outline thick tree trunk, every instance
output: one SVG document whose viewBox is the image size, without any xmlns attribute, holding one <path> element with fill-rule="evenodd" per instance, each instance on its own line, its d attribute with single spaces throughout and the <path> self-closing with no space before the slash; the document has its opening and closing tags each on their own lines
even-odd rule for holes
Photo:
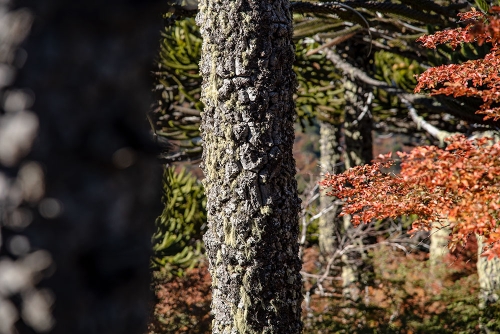
<svg viewBox="0 0 500 334">
<path fill-rule="evenodd" d="M 295 163 L 292 155 L 294 111 L 293 94 L 296 85 L 293 71 L 294 47 L 292 41 L 292 22 L 288 1 L 220 0 L 202 0 L 200 4 L 197 19 L 203 39 L 202 53 L 200 67 L 203 78 L 202 97 L 205 107 L 202 117 L 203 157 L 204 181 L 207 197 L 208 230 L 204 237 L 213 283 L 213 333 L 301 333 L 301 265 L 298 255 L 298 214 L 300 207 L 295 178 Z"/>
<path fill-rule="evenodd" d="M 149 273 L 150 242 L 154 220 L 160 211 L 160 170 L 149 135 L 146 115 L 151 102 L 150 93 L 152 82 L 150 74 L 162 24 L 160 1 L 29 1 L 16 1 L 16 6 L 29 8 L 16 12 L 23 21 L 34 17 L 33 30 L 21 49 L 0 60 L 13 67 L 0 66 L 0 82 L 4 69 L 11 71 L 25 63 L 13 87 L 0 87 L 1 99 L 0 120 L 0 216 L 2 239 L 0 261 L 0 333 L 12 333 L 9 327 L 15 323 L 16 333 L 31 333 L 38 332 L 88 334 L 139 334 L 145 331 L 150 308 Z M 0 54 L 9 40 L 3 38 L 6 32 L 16 39 L 25 22 L 7 19 L 0 9 Z M 17 278 L 13 281 L 5 280 L 5 272 Z M 31 142 L 38 132 L 33 148 Z"/>
<path fill-rule="evenodd" d="M 344 152 L 343 157 L 346 169 L 365 164 L 370 163 L 373 158 L 372 137 L 372 120 L 367 103 L 368 94 L 362 86 L 358 85 L 349 73 L 344 73 L 345 76 L 343 80 L 344 91 L 344 95 L 346 103 L 344 117 L 345 117 L 343 130 L 344 140 Z M 366 263 L 366 255 L 363 250 L 358 254 L 346 254 L 342 256 L 343 264 L 342 270 L 343 286 L 343 293 L 346 298 L 356 301 L 359 297 L 360 290 L 359 283 L 366 285 L 368 283 L 371 269 Z M 352 235 L 353 229 L 350 220 L 350 215 L 345 215 L 343 221 L 344 234 Z M 370 243 L 374 240 L 352 237 L 350 243 L 362 248 L 364 243 Z"/>
<path fill-rule="evenodd" d="M 339 171 L 340 153 L 339 149 L 340 143 L 339 137 L 340 133 L 338 126 L 325 122 L 320 122 L 320 161 L 321 175 L 325 175 L 327 173 L 333 174 Z M 330 209 L 334 200 L 331 196 L 326 196 L 326 190 L 324 190 L 320 197 L 320 210 L 325 211 L 319 219 L 319 223 L 318 227 L 319 233 L 319 246 L 322 253 L 326 255 L 334 253 L 336 247 L 335 232 L 335 220 L 337 208 L 335 207 Z"/>
</svg>

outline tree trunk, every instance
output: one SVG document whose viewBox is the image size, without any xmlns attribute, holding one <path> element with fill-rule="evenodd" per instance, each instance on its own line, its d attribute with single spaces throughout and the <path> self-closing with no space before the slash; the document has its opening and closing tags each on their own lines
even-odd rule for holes
<svg viewBox="0 0 500 334">
<path fill-rule="evenodd" d="M 478 246 L 478 253 L 477 268 L 480 290 L 480 302 L 479 306 L 482 311 L 481 326 L 484 332 L 489 333 L 497 333 L 498 327 L 494 330 L 489 328 L 488 323 L 492 320 L 498 320 L 498 305 L 500 297 L 499 298 L 500 288 L 500 258 L 494 258 L 490 260 L 485 257 L 480 256 L 484 251 L 483 247 L 482 236 L 476 235 Z"/>
<path fill-rule="evenodd" d="M 333 174 L 339 171 L 338 163 L 341 162 L 339 148 L 340 144 L 339 137 L 340 133 L 338 126 L 325 122 L 320 122 L 320 161 L 321 175 L 325 175 L 327 173 Z M 334 253 L 336 247 L 335 234 L 335 225 L 334 221 L 336 216 L 337 207 L 336 206 L 324 214 L 319 219 L 319 223 L 318 227 L 319 231 L 319 246 L 322 253 L 326 255 Z M 336 199 L 326 195 L 326 190 L 324 190 L 320 197 L 320 209 L 326 211 L 332 206 L 332 202 Z"/>
<path fill-rule="evenodd" d="M 344 152 L 343 157 L 346 169 L 365 164 L 370 163 L 373 158 L 372 137 L 372 120 L 367 103 L 369 93 L 359 85 L 355 81 L 349 73 L 344 73 L 345 76 L 343 81 L 345 102 L 346 102 L 344 117 L 345 117 L 343 130 L 344 140 Z M 366 285 L 368 283 L 371 270 L 366 263 L 366 255 L 364 250 L 357 254 L 345 254 L 341 257 L 344 263 L 342 268 L 343 288 L 343 293 L 346 298 L 356 301 L 359 297 L 360 290 L 359 283 Z M 349 237 L 353 231 L 353 227 L 350 221 L 350 215 L 345 215 L 343 221 L 344 233 L 347 233 L 351 244 L 361 247 L 366 243 L 371 243 L 375 240 L 364 239 L 359 237 Z"/>
<path fill-rule="evenodd" d="M 200 71 L 203 77 L 202 94 L 205 109 L 202 115 L 203 161 L 204 181 L 207 197 L 208 229 L 204 237 L 213 285 L 213 333 L 301 333 L 301 263 L 298 257 L 298 214 L 300 207 L 295 178 L 295 163 L 292 155 L 294 112 L 293 93 L 296 86 L 292 65 L 294 57 L 294 47 L 292 41 L 292 21 L 288 1 L 280 0 L 272 2 L 258 1 L 202 0 L 200 4 L 197 19 L 203 39 Z"/>
<path fill-rule="evenodd" d="M 498 323 L 498 311 L 500 308 L 499 304 L 500 296 L 500 259 L 496 257 L 490 260 L 481 256 L 484 250 L 483 237 L 476 234 L 476 237 L 478 245 L 478 251 L 477 270 L 480 288 L 479 301 L 479 307 L 482 313 L 481 315 L 480 326 L 484 333 L 498 333 L 500 330 Z M 488 131 L 473 137 L 475 139 L 485 137 L 492 138 L 491 144 L 497 143 L 500 139 L 500 137 L 496 131 Z M 491 323 L 492 320 L 496 320 Z"/>
<path fill-rule="evenodd" d="M 346 103 L 345 110 L 345 118 L 343 130 L 344 132 L 345 147 L 344 154 L 345 168 L 348 169 L 353 167 L 370 163 L 373 159 L 372 120 L 369 110 L 369 105 L 366 105 L 369 93 L 359 85 L 347 73 L 343 81 L 344 91 L 344 95 Z"/>
<path fill-rule="evenodd" d="M 2 55 L 0 61 L 12 67 L 0 65 L 0 95 L 10 98 L 0 100 L 0 219 L 1 226 L 0 274 L 9 273 L 15 280 L 0 279 L 0 333 L 31 333 L 38 332 L 88 334 L 139 334 L 145 331 L 150 308 L 149 268 L 152 228 L 160 209 L 161 171 L 155 157 L 157 153 L 151 142 L 146 117 L 151 101 L 151 71 L 162 23 L 161 14 L 166 8 L 158 1 L 70 1 L 54 0 L 40 1 L 16 1 L 16 6 L 29 8 L 6 13 L 0 9 L 0 53 L 4 52 L 6 43 L 21 37 L 26 25 L 34 17 L 32 33 L 21 49 Z M 12 71 L 25 63 L 13 87 L 5 86 L 4 70 Z M 8 1 L 0 1 L 0 7 L 5 6 Z"/>
<path fill-rule="evenodd" d="M 489 260 L 481 255 L 484 250 L 482 241 L 483 237 L 478 235 L 477 237 L 478 243 L 478 259 L 477 264 L 479 280 L 481 292 L 481 306 L 482 308 L 486 307 L 490 304 L 498 302 L 499 299 L 498 290 L 500 290 L 500 259 L 496 258 Z"/>
<path fill-rule="evenodd" d="M 449 242 L 449 236 L 451 232 L 450 228 L 442 227 L 440 223 L 435 223 L 431 231 L 430 240 L 429 257 L 430 267 L 439 267 L 443 268 L 443 260 L 446 255 L 449 254 L 448 244 Z"/>
</svg>

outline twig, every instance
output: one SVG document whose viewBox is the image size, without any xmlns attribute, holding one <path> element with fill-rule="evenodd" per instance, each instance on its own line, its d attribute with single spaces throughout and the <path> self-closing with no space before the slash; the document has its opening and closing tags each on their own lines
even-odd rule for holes
<svg viewBox="0 0 500 334">
<path fill-rule="evenodd" d="M 417 114 L 417 111 L 408 100 L 398 95 L 398 97 L 402 103 L 406 105 L 407 109 L 409 110 L 409 114 L 412 119 L 417 125 L 420 129 L 421 128 L 431 135 L 436 138 L 442 143 L 445 138 L 449 137 L 453 134 L 443 130 L 440 130 L 424 120 L 423 118 Z"/>
<path fill-rule="evenodd" d="M 409 111 L 409 115 L 419 128 L 421 128 L 442 142 L 446 138 L 453 134 L 443 130 L 440 130 L 424 120 L 421 116 L 418 115 L 416 110 L 412 105 L 417 99 L 421 99 L 419 95 L 407 93 L 401 89 L 387 85 L 385 82 L 374 79 L 370 77 L 361 70 L 356 68 L 341 58 L 337 53 L 329 49 L 324 52 L 326 56 L 338 69 L 367 84 L 384 90 L 389 93 L 397 96 L 403 104 L 405 104 Z"/>
</svg>

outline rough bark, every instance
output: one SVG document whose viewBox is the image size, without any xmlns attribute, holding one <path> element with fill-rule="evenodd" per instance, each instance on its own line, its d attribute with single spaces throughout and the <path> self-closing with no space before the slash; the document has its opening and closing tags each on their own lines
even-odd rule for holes
<svg viewBox="0 0 500 334">
<path fill-rule="evenodd" d="M 292 155 L 292 146 L 294 139 L 294 104 L 292 98 L 296 85 L 293 71 L 294 47 L 292 41 L 292 22 L 288 1 L 244 0 L 202 0 L 197 18 L 203 40 L 200 70 L 203 77 L 202 94 L 205 109 L 202 115 L 203 161 L 204 181 L 207 197 L 208 230 L 204 237 L 213 283 L 213 333 L 301 333 L 301 263 L 298 257 L 298 214 L 300 207 L 295 178 L 295 162 Z"/>
<path fill-rule="evenodd" d="M 325 122 L 320 122 L 320 161 L 321 175 L 325 175 L 327 173 L 333 174 L 339 171 L 340 153 L 339 149 L 340 143 L 339 137 L 340 133 L 338 126 Z M 333 198 L 324 194 L 328 191 L 325 189 L 320 197 L 320 209 L 325 212 L 319 219 L 318 229 L 319 235 L 319 246 L 322 253 L 326 255 L 334 253 L 336 247 L 334 218 L 335 219 L 337 210 L 336 206 L 327 212 L 326 211 L 332 206 Z"/>
<path fill-rule="evenodd" d="M 0 95 L 12 97 L 0 107 L 0 143 L 10 137 L 10 151 L 2 147 L 0 154 L 0 206 L 2 243 L 0 253 L 0 333 L 22 333 L 46 332 L 55 333 L 115 334 L 144 333 L 150 307 L 149 270 L 150 242 L 154 220 L 160 211 L 160 169 L 155 157 L 157 153 L 150 140 L 146 115 L 150 105 L 151 71 L 162 23 L 161 12 L 166 9 L 159 1 L 26 1 L 15 3 L 28 20 L 34 18 L 33 29 L 23 48 L 11 53 L 11 69 L 26 63 L 13 86 L 0 88 Z M 5 22 L 4 12 L 0 11 L 0 35 L 6 32 L 5 27 L 18 30 L 20 22 Z M 6 272 L 16 280 L 7 279 Z M 6 40 L 0 38 L 1 47 Z M 34 146 L 32 141 L 38 131 Z"/>
<path fill-rule="evenodd" d="M 197 18 L 203 40 L 200 70 L 203 77 L 202 94 L 205 109 L 202 115 L 203 161 L 204 181 L 207 197 L 208 230 L 204 236 L 213 284 L 213 333 L 300 333 L 302 326 L 300 319 L 302 297 L 298 240 L 298 214 L 300 207 L 295 178 L 295 162 L 292 155 L 294 111 L 293 95 L 296 85 L 293 71 L 294 47 L 292 41 L 292 21 L 288 1 L 220 1 L 202 0 Z"/>
</svg>

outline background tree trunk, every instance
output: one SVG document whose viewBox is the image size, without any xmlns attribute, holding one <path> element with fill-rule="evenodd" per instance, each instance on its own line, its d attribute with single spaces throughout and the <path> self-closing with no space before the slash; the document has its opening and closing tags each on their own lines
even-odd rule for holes
<svg viewBox="0 0 500 334">
<path fill-rule="evenodd" d="M 298 214 L 300 207 L 295 178 L 295 163 L 292 155 L 294 111 L 293 95 L 296 85 L 292 65 L 294 57 L 291 16 L 288 1 L 280 0 L 272 2 L 258 1 L 202 0 L 200 4 L 197 19 L 203 39 L 200 71 L 203 77 L 202 94 L 205 109 L 202 115 L 203 159 L 204 181 L 207 197 L 208 229 L 204 237 L 213 283 L 213 333 L 301 333 L 301 263 L 298 257 Z"/>
<path fill-rule="evenodd" d="M 498 327 L 495 331 L 488 328 L 488 322 L 498 319 L 498 304 L 500 297 L 499 295 L 500 291 L 500 258 L 494 258 L 489 260 L 481 255 L 484 250 L 484 245 L 482 241 L 483 237 L 476 234 L 476 236 L 478 243 L 478 253 L 477 268 L 480 290 L 480 304 L 479 306 L 482 311 L 481 326 L 484 332 L 489 333 L 497 333 Z"/>
<path fill-rule="evenodd" d="M 320 171 L 322 175 L 329 173 L 331 174 L 339 172 L 339 164 L 341 160 L 341 152 L 339 151 L 340 141 L 340 134 L 339 127 L 328 122 L 320 121 Z M 335 252 L 335 222 L 334 222 L 337 212 L 337 207 L 336 206 L 329 211 L 324 213 L 319 219 L 318 230 L 319 228 L 319 246 L 322 253 L 326 255 L 331 254 Z M 320 210 L 327 210 L 335 199 L 325 194 L 328 191 L 324 190 L 320 196 Z"/>
<path fill-rule="evenodd" d="M 366 104 L 368 99 L 368 92 L 360 85 L 346 72 L 343 82 L 345 101 L 345 118 L 343 130 L 345 144 L 344 157 L 345 166 L 346 170 L 353 167 L 370 163 L 373 158 L 373 147 L 372 132 L 373 124 L 371 114 L 369 110 L 370 106 Z"/>
<path fill-rule="evenodd" d="M 480 291 L 479 298 L 480 300 L 479 307 L 482 311 L 482 315 L 480 323 L 482 330 L 486 333 L 499 333 L 498 323 L 488 327 L 488 322 L 498 319 L 499 302 L 500 298 L 500 259 L 496 257 L 490 260 L 481 256 L 484 250 L 483 237 L 479 235 L 476 235 L 478 250 L 477 269 Z M 487 137 L 492 138 L 491 144 L 497 143 L 500 139 L 498 132 L 494 131 L 488 131 L 474 137 L 477 138 Z"/>
<path fill-rule="evenodd" d="M 439 267 L 443 268 L 444 264 L 443 260 L 446 255 L 449 254 L 448 244 L 451 231 L 449 228 L 443 227 L 439 223 L 435 223 L 431 231 L 430 240 L 429 257 L 430 267 Z"/>
<path fill-rule="evenodd" d="M 14 324 L 18 333 L 50 332 L 54 333 L 117 334 L 144 333 L 149 313 L 150 293 L 149 264 L 153 223 L 160 210 L 160 169 L 155 157 L 156 151 L 150 140 L 146 115 L 150 105 L 151 69 L 162 25 L 161 14 L 166 8 L 158 1 L 26 1 L 16 1 L 17 13 L 24 20 L 34 19 L 33 30 L 22 48 L 1 59 L 4 64 L 11 61 L 9 69 L 25 65 L 13 86 L 0 88 L 3 97 L 8 96 L 0 109 L 0 203 L 2 243 L 0 252 L 0 273 L 16 273 L 17 283 L 0 279 L 0 333 L 11 333 L 9 329 L 18 316 L 22 319 Z M 14 37 L 26 22 L 7 20 L 0 14 L 0 36 L 10 31 Z M 30 154 L 32 140 L 39 131 Z M 6 39 L 0 38 L 2 48 Z"/>
<path fill-rule="evenodd" d="M 346 104 L 344 113 L 345 117 L 343 130 L 344 146 L 344 152 L 343 157 L 346 170 L 353 167 L 369 163 L 373 160 L 372 135 L 372 119 L 367 102 L 369 93 L 360 86 L 356 82 L 349 73 L 344 73 L 345 76 L 343 80 L 345 102 Z M 360 289 L 359 282 L 365 285 L 368 283 L 371 269 L 366 263 L 367 258 L 364 251 L 361 251 L 357 254 L 352 252 L 342 255 L 343 266 L 342 271 L 343 285 L 344 289 L 343 291 L 344 297 L 356 301 L 359 297 Z M 343 216 L 343 225 L 344 233 L 347 233 L 350 240 L 350 244 L 359 246 L 361 249 L 364 243 L 370 243 L 374 240 L 363 240 L 363 237 L 353 237 L 353 227 L 351 224 L 350 215 Z"/>
</svg>

